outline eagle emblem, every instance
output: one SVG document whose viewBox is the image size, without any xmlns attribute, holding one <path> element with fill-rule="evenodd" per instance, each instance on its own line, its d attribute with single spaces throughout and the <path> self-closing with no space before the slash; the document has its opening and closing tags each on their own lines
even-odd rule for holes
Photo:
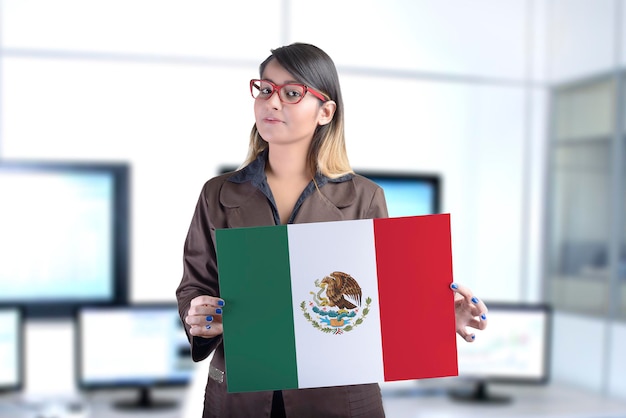
<svg viewBox="0 0 626 418">
<path fill-rule="evenodd" d="M 370 308 L 371 298 L 365 298 L 366 305 L 362 308 L 362 289 L 356 280 L 349 274 L 340 271 L 336 271 L 319 280 L 314 280 L 315 287 L 320 289 L 315 292 L 311 291 L 311 300 L 301 302 L 300 306 L 305 318 L 309 321 L 314 328 L 326 333 L 339 334 L 352 330 L 362 323 Z"/>
</svg>

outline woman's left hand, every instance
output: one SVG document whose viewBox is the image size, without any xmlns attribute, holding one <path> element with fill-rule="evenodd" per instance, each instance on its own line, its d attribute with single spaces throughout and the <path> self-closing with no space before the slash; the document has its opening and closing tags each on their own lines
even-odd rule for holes
<svg viewBox="0 0 626 418">
<path fill-rule="evenodd" d="M 482 330 L 486 328 L 487 324 L 487 307 L 484 302 L 475 297 L 469 289 L 456 283 L 452 283 L 450 287 L 455 293 L 455 309 L 456 331 L 466 342 L 473 342 L 475 338 L 475 334 L 467 330 L 467 327 Z"/>
</svg>

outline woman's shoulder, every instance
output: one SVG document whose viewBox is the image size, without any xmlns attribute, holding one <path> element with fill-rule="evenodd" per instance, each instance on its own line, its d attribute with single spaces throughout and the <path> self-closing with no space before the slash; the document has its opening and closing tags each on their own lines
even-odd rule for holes
<svg viewBox="0 0 626 418">
<path fill-rule="evenodd" d="M 338 207 L 343 209 L 346 213 L 343 219 L 365 219 L 385 217 L 387 216 L 386 204 L 383 189 L 376 183 L 363 175 L 357 174 L 351 174 L 349 178 L 345 178 L 338 182 L 329 182 L 329 187 L 322 188 L 326 197 Z"/>
<path fill-rule="evenodd" d="M 223 189 L 225 185 L 230 184 L 229 179 L 234 176 L 237 172 L 226 172 L 228 173 L 223 173 L 210 178 L 204 182 L 200 193 L 205 199 L 210 200 L 216 199 L 221 194 Z"/>
<path fill-rule="evenodd" d="M 362 197 L 369 196 L 376 193 L 382 189 L 377 183 L 362 175 L 355 173 L 351 173 L 338 178 L 327 181 L 330 188 L 329 192 L 348 200 L 361 196 Z"/>
<path fill-rule="evenodd" d="M 211 178 L 207 180 L 205 184 L 210 184 L 212 185 L 217 184 L 221 184 L 228 180 L 230 178 L 234 176 L 239 172 L 237 171 L 229 171 L 231 172 L 222 173 Z"/>
<path fill-rule="evenodd" d="M 258 192 L 258 188 L 253 185 L 253 179 L 240 170 L 220 174 L 207 180 L 204 185 L 202 193 L 208 201 L 218 201 L 223 205 L 227 207 L 235 207 L 243 204 L 254 195 Z"/>
<path fill-rule="evenodd" d="M 376 183 L 370 179 L 364 176 L 357 173 L 354 173 L 352 179 L 355 185 L 355 187 L 360 188 L 371 190 L 374 190 L 381 189 L 381 186 L 380 186 Z"/>
<path fill-rule="evenodd" d="M 228 173 L 224 173 L 210 178 L 204 182 L 203 189 L 203 193 L 208 193 L 212 191 L 219 190 L 222 186 L 233 174 L 233 171 Z"/>
</svg>

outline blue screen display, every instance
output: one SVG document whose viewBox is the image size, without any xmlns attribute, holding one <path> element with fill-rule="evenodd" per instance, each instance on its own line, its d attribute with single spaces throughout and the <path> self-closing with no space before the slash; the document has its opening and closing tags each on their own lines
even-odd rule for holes
<svg viewBox="0 0 626 418">
<path fill-rule="evenodd" d="M 129 169 L 125 164 L 69 163 L 2 161 L 0 167 L 0 303 L 24 305 L 27 317 L 71 316 L 75 307 L 85 303 L 103 303 L 122 302 L 126 299 L 128 266 L 128 195 Z"/>
<path fill-rule="evenodd" d="M 150 387 L 154 385 L 179 385 L 186 384 L 190 381 L 194 368 L 189 345 L 176 305 L 145 304 L 115 307 L 84 307 L 80 309 L 77 317 L 78 345 L 77 352 L 79 384 L 86 388 L 111 387 Z"/>
<path fill-rule="evenodd" d="M 373 181 L 383 188 L 390 217 L 415 216 L 434 214 L 439 213 L 440 201 L 440 182 L 438 177 L 434 175 L 411 174 L 403 173 L 396 174 L 390 173 L 376 173 L 358 172 Z"/>
<path fill-rule="evenodd" d="M 0 172 L 0 194 L 2 200 L 0 214 L 0 301 L 22 300 L 21 301 L 92 298 L 110 300 L 112 293 L 112 212 L 113 178 L 103 173 L 48 173 L 15 171 L 17 172 Z"/>
<path fill-rule="evenodd" d="M 383 188 L 386 199 L 390 218 L 391 217 L 414 216 L 432 214 L 435 212 L 435 191 L 431 183 L 405 179 L 372 179 Z"/>
</svg>

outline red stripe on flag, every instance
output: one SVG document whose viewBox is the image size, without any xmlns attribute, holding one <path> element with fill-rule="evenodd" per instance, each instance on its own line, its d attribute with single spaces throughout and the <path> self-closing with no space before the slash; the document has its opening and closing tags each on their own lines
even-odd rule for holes
<svg viewBox="0 0 626 418">
<path fill-rule="evenodd" d="M 451 376 L 458 374 L 457 361 L 454 304 L 454 295 L 449 286 L 453 281 L 449 214 L 397 218 L 375 219 L 374 225 L 383 355 L 385 381 Z"/>
</svg>

